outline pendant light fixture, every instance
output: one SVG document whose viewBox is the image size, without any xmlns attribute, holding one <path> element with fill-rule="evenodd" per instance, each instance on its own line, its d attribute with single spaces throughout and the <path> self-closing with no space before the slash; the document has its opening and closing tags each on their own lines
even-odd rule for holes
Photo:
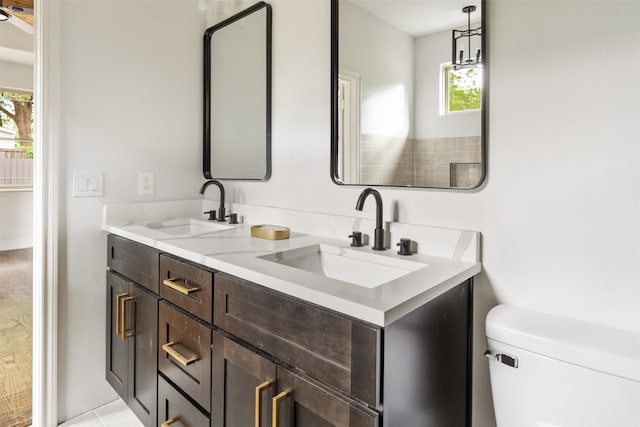
<svg viewBox="0 0 640 427">
<path fill-rule="evenodd" d="M 470 14 L 476 10 L 476 6 L 471 5 L 463 8 L 462 12 L 467 14 L 467 30 L 452 30 L 452 63 L 456 69 L 464 67 L 476 66 L 482 62 L 481 49 L 482 31 L 482 27 L 471 29 L 471 21 Z M 472 37 L 478 37 L 477 49 L 472 53 Z"/>
</svg>

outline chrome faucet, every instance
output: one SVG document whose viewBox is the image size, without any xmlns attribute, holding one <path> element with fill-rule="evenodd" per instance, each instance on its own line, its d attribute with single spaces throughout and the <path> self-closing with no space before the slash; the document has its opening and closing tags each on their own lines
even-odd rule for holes
<svg viewBox="0 0 640 427">
<path fill-rule="evenodd" d="M 382 226 L 383 206 L 382 199 L 378 191 L 372 188 L 366 188 L 361 193 L 356 204 L 356 210 L 361 211 L 363 210 L 365 200 L 370 194 L 374 196 L 376 203 L 376 226 L 374 232 L 374 244 L 372 248 L 374 250 L 386 250 L 384 243 L 384 230 Z"/>
<path fill-rule="evenodd" d="M 216 185 L 220 191 L 220 205 L 218 211 L 217 218 L 217 222 L 226 222 L 225 207 L 225 191 L 223 185 L 218 180 L 212 179 L 204 182 L 199 191 L 200 194 L 204 194 L 207 187 L 212 184 Z"/>
</svg>

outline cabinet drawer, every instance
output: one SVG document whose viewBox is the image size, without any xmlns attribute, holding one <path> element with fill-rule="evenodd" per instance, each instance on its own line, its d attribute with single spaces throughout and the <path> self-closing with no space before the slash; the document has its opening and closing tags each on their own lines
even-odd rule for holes
<svg viewBox="0 0 640 427">
<path fill-rule="evenodd" d="M 381 348 L 382 332 L 381 328 L 357 320 L 225 274 L 218 273 L 215 277 L 214 296 L 214 325 L 259 348 L 286 363 L 295 366 L 328 385 L 373 407 L 380 407 L 380 396 Z"/>
<path fill-rule="evenodd" d="M 108 237 L 108 258 L 107 263 L 110 269 L 115 271 L 157 294 L 158 293 L 159 252 L 156 251 L 146 246 L 118 236 L 111 234 Z"/>
<path fill-rule="evenodd" d="M 159 305 L 159 324 L 158 369 L 168 378 L 206 410 L 210 412 L 211 368 L 211 328 L 199 322 L 163 301 Z"/>
<path fill-rule="evenodd" d="M 190 264 L 180 260 L 161 254 L 160 259 L 160 295 L 164 298 L 172 302 L 192 314 L 202 319 L 208 323 L 212 323 L 212 302 L 213 272 L 207 270 Z"/>
<path fill-rule="evenodd" d="M 181 394 L 159 374 L 158 379 L 158 425 L 163 426 L 172 426 L 209 427 L 209 418 L 199 410 L 187 399 Z"/>
</svg>

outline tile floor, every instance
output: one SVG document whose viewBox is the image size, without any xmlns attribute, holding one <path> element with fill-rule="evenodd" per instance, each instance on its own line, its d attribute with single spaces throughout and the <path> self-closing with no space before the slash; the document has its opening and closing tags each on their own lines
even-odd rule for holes
<svg viewBox="0 0 640 427">
<path fill-rule="evenodd" d="M 59 427 L 143 427 L 143 425 L 120 398 L 99 408 L 95 409 L 77 417 L 71 419 L 59 425 Z"/>
</svg>

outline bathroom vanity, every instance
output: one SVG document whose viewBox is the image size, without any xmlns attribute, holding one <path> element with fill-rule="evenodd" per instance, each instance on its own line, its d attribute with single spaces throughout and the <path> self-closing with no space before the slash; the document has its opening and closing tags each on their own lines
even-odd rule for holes
<svg viewBox="0 0 640 427">
<path fill-rule="evenodd" d="M 423 268 L 408 270 L 402 276 L 370 288 L 281 264 L 282 260 L 309 250 L 326 251 L 343 244 L 341 256 L 360 256 L 369 263 L 370 248 L 351 249 L 347 241 L 294 232 L 289 240 L 271 241 L 251 237 L 248 225 L 209 231 L 195 219 L 129 222 L 117 225 L 107 218 L 104 228 L 108 233 L 107 310 L 107 380 L 146 425 L 239 426 L 462 426 L 470 426 L 472 277 L 480 271 L 480 263 L 417 254 L 409 261 L 389 249 L 385 255 L 375 254 L 383 265 L 421 264 Z"/>
</svg>

